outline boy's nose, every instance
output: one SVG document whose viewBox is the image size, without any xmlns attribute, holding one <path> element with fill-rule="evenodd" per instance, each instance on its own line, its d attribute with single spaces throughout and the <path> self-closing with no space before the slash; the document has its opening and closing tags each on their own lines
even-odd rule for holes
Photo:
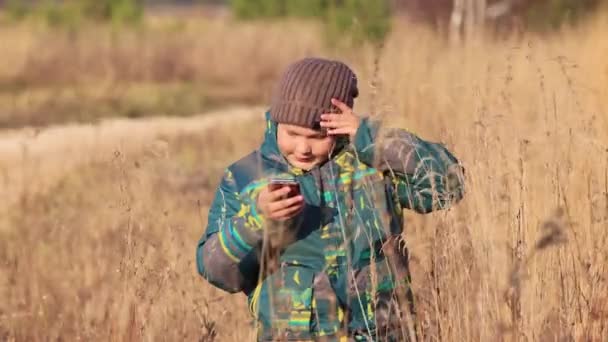
<svg viewBox="0 0 608 342">
<path fill-rule="evenodd" d="M 297 153 L 303 155 L 309 154 L 312 151 L 311 146 L 305 143 L 301 143 L 297 145 L 296 150 Z"/>
</svg>

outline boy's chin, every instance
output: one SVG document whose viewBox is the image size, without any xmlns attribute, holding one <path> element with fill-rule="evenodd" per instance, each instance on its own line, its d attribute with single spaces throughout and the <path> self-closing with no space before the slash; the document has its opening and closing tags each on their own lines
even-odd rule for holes
<svg viewBox="0 0 608 342">
<path fill-rule="evenodd" d="M 309 171 L 315 167 L 316 165 L 317 167 L 317 163 L 299 163 L 295 162 L 297 163 L 292 163 L 292 166 L 301 169 L 305 171 Z"/>
<path fill-rule="evenodd" d="M 300 162 L 296 160 L 289 160 L 290 164 L 295 167 L 301 169 L 305 171 L 308 171 L 312 169 L 316 166 L 320 164 L 320 162 L 318 161 L 304 162 Z"/>
</svg>

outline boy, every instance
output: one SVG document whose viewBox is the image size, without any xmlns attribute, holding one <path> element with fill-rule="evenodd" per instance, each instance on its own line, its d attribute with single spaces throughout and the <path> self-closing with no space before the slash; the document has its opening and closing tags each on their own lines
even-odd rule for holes
<svg viewBox="0 0 608 342">
<path fill-rule="evenodd" d="M 348 66 L 340 62 L 316 58 L 306 58 L 291 65 L 278 83 L 268 112 L 264 142 L 259 149 L 227 168 L 210 209 L 207 229 L 197 247 L 198 272 L 212 284 L 231 293 L 244 292 L 248 297 L 250 308 L 258 323 L 258 340 L 402 341 L 408 338 L 411 303 L 406 248 L 400 238 L 403 224 L 402 207 L 424 213 L 449 207 L 463 196 L 463 170 L 456 159 L 442 145 L 424 141 L 412 134 L 402 130 L 390 130 L 380 137 L 378 124 L 357 117 L 351 109 L 358 93 L 356 76 Z M 275 177 L 296 181 L 299 188 L 270 184 Z"/>
</svg>

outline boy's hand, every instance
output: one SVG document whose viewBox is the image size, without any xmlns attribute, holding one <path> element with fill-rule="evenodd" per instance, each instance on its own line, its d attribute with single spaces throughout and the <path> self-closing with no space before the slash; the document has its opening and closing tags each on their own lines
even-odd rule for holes
<svg viewBox="0 0 608 342">
<path fill-rule="evenodd" d="M 267 187 L 261 191 L 258 197 L 257 202 L 258 209 L 266 218 L 277 221 L 285 221 L 297 215 L 302 209 L 304 205 L 304 200 L 302 195 L 299 195 L 291 197 L 287 197 L 291 189 L 289 186 L 284 186 L 277 189 L 273 189 Z"/>
<path fill-rule="evenodd" d="M 332 99 L 332 104 L 341 110 L 341 114 L 322 114 L 321 117 L 322 120 L 320 124 L 322 128 L 327 128 L 327 135 L 348 135 L 351 141 L 354 141 L 355 136 L 360 124 L 361 119 L 353 113 L 352 109 L 342 102 L 336 99 Z"/>
</svg>

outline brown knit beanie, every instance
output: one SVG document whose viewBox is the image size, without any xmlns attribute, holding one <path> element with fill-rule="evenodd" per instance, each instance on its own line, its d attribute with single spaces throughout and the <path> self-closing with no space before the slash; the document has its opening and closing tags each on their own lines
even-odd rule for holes
<svg viewBox="0 0 608 342">
<path fill-rule="evenodd" d="M 336 98 L 352 108 L 355 99 L 358 95 L 357 80 L 356 75 L 348 66 L 341 62 L 318 58 L 306 58 L 290 65 L 285 72 L 275 88 L 272 98 L 270 112 L 272 119 L 277 122 L 319 129 L 320 116 L 324 113 L 336 112 L 331 102 L 331 98 Z"/>
</svg>

